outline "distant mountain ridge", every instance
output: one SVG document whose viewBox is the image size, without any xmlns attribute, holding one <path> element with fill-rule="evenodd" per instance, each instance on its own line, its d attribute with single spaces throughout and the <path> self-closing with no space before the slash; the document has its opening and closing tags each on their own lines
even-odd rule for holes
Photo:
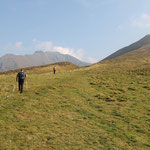
<svg viewBox="0 0 150 150">
<path fill-rule="evenodd" d="M 102 60 L 110 60 L 118 57 L 133 51 L 141 48 L 145 46 L 150 44 L 150 34 L 148 35 L 147 35 L 143 38 L 136 42 L 128 46 L 121 49 L 110 55 L 104 59 Z"/>
<path fill-rule="evenodd" d="M 6 71 L 19 68 L 23 68 L 27 67 L 38 66 L 49 64 L 60 62 L 71 62 L 76 65 L 81 66 L 85 66 L 89 65 L 89 63 L 83 62 L 72 56 L 66 54 L 62 54 L 58 52 L 49 52 L 37 51 L 33 54 L 29 55 L 21 55 L 7 54 L 1 57 L 0 60 L 0 72 Z"/>
</svg>

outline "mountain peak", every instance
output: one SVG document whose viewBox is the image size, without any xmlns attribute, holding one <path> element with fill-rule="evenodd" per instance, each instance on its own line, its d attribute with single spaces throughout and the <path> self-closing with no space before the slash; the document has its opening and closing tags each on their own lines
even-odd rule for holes
<svg viewBox="0 0 150 150">
<path fill-rule="evenodd" d="M 76 65 L 81 66 L 85 66 L 89 65 L 89 63 L 83 62 L 72 56 L 68 55 L 67 56 L 57 52 L 51 52 L 37 51 L 33 54 L 27 55 L 18 55 L 8 54 L 2 57 L 0 57 L 0 72 L 14 69 L 21 68 L 36 66 L 46 65 L 47 64 L 51 64 L 59 62 L 71 62 Z"/>
<path fill-rule="evenodd" d="M 149 38 L 150 40 L 150 34 L 149 34 L 145 36 L 143 37 L 145 38 Z"/>
<path fill-rule="evenodd" d="M 145 44 L 150 43 L 150 34 L 149 34 L 145 36 L 139 41 L 143 41 Z"/>
<path fill-rule="evenodd" d="M 45 52 L 42 51 L 35 51 L 35 54 L 39 53 L 40 54 Z"/>
</svg>

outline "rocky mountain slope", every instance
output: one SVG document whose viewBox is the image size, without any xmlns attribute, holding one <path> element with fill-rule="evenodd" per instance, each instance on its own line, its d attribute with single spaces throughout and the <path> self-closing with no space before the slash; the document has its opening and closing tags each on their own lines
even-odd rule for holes
<svg viewBox="0 0 150 150">
<path fill-rule="evenodd" d="M 62 62 L 71 62 L 76 65 L 81 66 L 85 66 L 90 64 L 81 61 L 74 57 L 69 55 L 65 55 L 57 52 L 48 52 L 38 51 L 31 55 L 20 55 L 8 54 L 0 58 L 0 72 L 14 69 L 21 68 L 36 66 L 44 65 L 53 63 Z"/>
</svg>

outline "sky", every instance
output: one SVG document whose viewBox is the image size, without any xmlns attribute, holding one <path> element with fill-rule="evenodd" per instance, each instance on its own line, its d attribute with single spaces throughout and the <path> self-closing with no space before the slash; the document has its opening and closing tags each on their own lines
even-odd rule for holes
<svg viewBox="0 0 150 150">
<path fill-rule="evenodd" d="M 145 35 L 150 34 L 150 0 L 0 0 L 0 57 L 4 55 L 9 53 L 16 54 L 32 54 L 36 51 L 42 50 L 43 51 L 56 51 L 64 54 L 68 54 L 73 56 L 83 61 L 94 63 L 103 59 L 114 52 L 122 48 L 131 44 L 144 37 Z"/>
</svg>

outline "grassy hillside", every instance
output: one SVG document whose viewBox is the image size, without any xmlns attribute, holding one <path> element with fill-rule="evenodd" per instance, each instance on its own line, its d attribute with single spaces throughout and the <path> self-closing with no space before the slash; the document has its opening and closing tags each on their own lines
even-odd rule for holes
<svg viewBox="0 0 150 150">
<path fill-rule="evenodd" d="M 109 56 L 104 59 L 104 60 L 108 60 L 113 59 L 128 53 L 141 48 L 150 44 L 150 35 L 147 35 L 138 41 L 134 43 L 119 50 L 115 52 Z"/>
<path fill-rule="evenodd" d="M 146 67 L 146 68 L 141 67 L 138 69 L 129 69 L 116 63 L 112 64 L 107 63 L 103 63 L 84 68 L 79 68 L 71 64 L 56 64 L 57 70 L 56 76 L 52 72 L 52 66 L 39 67 L 27 69 L 26 72 L 28 75 L 28 89 L 25 88 L 23 94 L 19 93 L 16 88 L 16 84 L 15 80 L 16 72 L 10 72 L 0 75 L 0 149 L 19 150 L 33 149 L 38 150 L 49 150 L 53 149 L 62 150 L 96 150 L 100 149 L 121 150 L 135 149 L 140 150 L 150 149 L 150 85 L 149 81 L 150 77 L 150 68 Z M 112 67 L 114 64 L 115 68 Z"/>
<path fill-rule="evenodd" d="M 150 43 L 149 45 L 143 46 L 143 47 L 130 52 L 118 57 L 111 60 L 104 61 L 100 62 L 101 66 L 103 63 L 106 67 L 107 65 L 107 69 L 110 68 L 110 69 L 115 68 L 115 69 L 120 68 L 121 70 L 124 69 L 128 70 L 131 69 L 135 69 L 150 68 Z"/>
</svg>

